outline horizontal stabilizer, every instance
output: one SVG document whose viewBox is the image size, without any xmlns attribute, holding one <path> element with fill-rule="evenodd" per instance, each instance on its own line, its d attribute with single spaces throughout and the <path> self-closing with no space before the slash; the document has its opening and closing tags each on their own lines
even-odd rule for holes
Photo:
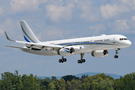
<svg viewBox="0 0 135 90">
<path fill-rule="evenodd" d="M 12 41 L 18 43 L 25 44 L 26 48 L 24 47 L 10 46 L 5 46 L 8 47 L 14 48 L 25 49 L 29 49 L 26 47 L 36 47 L 36 49 L 38 49 L 41 48 L 39 49 L 46 48 L 51 48 L 58 49 L 63 48 L 63 46 L 57 45 L 53 45 L 41 43 L 27 42 L 21 41 L 11 40 L 7 34 L 6 31 L 5 33 L 7 40 Z M 39 48 L 37 48 L 37 47 L 38 47 Z"/>
<path fill-rule="evenodd" d="M 5 47 L 17 48 L 22 49 L 29 49 L 27 48 L 14 46 L 10 46 L 6 45 Z"/>
</svg>

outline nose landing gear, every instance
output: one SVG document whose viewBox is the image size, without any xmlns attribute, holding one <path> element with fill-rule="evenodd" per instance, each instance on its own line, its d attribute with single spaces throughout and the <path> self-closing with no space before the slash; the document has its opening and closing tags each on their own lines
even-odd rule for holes
<svg viewBox="0 0 135 90">
<path fill-rule="evenodd" d="M 115 55 L 114 58 L 118 58 L 118 55 Z"/>
<path fill-rule="evenodd" d="M 118 58 L 118 54 L 117 56 L 118 53 L 118 50 L 120 50 L 120 48 L 119 48 L 115 50 L 116 52 L 114 58 Z"/>
</svg>

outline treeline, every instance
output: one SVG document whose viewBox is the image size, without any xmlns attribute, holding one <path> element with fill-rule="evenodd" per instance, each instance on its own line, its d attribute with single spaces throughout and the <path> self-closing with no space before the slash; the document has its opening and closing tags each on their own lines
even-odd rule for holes
<svg viewBox="0 0 135 90">
<path fill-rule="evenodd" d="M 21 76 L 22 75 L 18 75 L 18 71 L 15 71 L 15 73 L 5 72 L 1 74 L 0 86 L 0 90 L 135 90 L 135 73 L 128 74 L 123 77 L 120 77 L 120 79 L 115 79 L 109 76 L 104 74 L 104 73 L 91 76 L 84 75 L 80 78 L 70 75 L 65 76 L 63 77 L 59 80 L 54 76 L 52 76 L 51 80 L 50 78 L 46 78 L 42 80 L 37 77 L 38 76 L 33 76 L 32 74 L 28 75 L 24 74 Z"/>
</svg>

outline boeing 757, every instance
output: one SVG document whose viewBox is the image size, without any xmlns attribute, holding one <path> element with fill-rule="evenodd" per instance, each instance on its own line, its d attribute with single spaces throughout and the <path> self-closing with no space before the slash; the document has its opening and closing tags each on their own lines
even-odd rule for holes
<svg viewBox="0 0 135 90">
<path fill-rule="evenodd" d="M 104 57 L 108 55 L 108 50 L 110 49 L 114 49 L 116 53 L 115 52 L 114 58 L 118 58 L 118 50 L 122 49 L 120 48 L 125 48 L 130 46 L 131 45 L 131 41 L 127 39 L 128 38 L 122 35 L 115 34 L 111 35 L 103 35 L 105 34 L 98 36 L 88 37 L 80 38 L 68 39 L 62 40 L 50 41 L 42 42 L 38 40 L 38 39 L 33 32 L 26 22 L 24 20 L 20 21 L 21 28 L 23 33 L 23 38 L 24 36 L 25 41 L 21 41 L 13 40 L 10 39 L 6 32 L 5 31 L 6 38 L 10 41 L 17 42 L 15 43 L 20 43 L 25 45 L 24 47 L 12 46 L 8 46 L 8 45 L 5 47 L 9 47 L 16 48 L 20 49 L 25 52 L 40 55 L 52 56 L 55 55 L 59 55 L 63 58 L 58 60 L 60 64 L 67 61 L 67 59 L 63 57 L 68 56 L 76 54 L 80 54 L 80 60 L 76 61 L 79 63 L 84 63 L 85 61 L 85 59 L 83 59 L 85 53 L 90 53 L 91 51 L 91 55 L 94 57 Z"/>
</svg>

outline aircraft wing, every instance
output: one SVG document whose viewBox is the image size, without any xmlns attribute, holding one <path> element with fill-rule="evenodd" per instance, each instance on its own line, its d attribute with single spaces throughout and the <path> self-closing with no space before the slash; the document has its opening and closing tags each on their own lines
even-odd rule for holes
<svg viewBox="0 0 135 90">
<path fill-rule="evenodd" d="M 27 46 L 25 47 L 34 48 L 40 49 L 45 48 L 50 48 L 59 49 L 63 47 L 59 45 L 57 45 L 46 44 L 40 43 L 34 43 L 22 41 L 11 40 L 8 36 L 6 32 L 5 31 L 6 38 L 10 41 L 17 42 L 18 43 L 25 44 Z M 22 47 L 10 46 L 6 46 L 9 47 L 16 48 L 20 48 Z"/>
</svg>

